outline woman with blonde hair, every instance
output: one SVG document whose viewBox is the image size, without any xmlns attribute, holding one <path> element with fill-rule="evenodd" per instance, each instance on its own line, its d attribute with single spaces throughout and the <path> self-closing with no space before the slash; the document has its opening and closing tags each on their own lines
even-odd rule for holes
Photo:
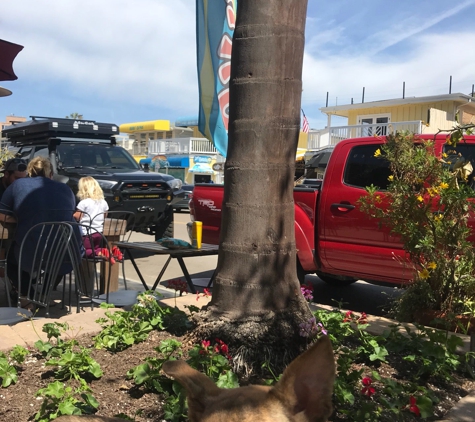
<svg viewBox="0 0 475 422">
<path fill-rule="evenodd" d="M 109 208 L 107 203 L 104 198 L 103 190 L 94 178 L 88 176 L 80 179 L 78 183 L 78 191 L 77 196 L 80 201 L 76 207 L 77 210 L 74 214 L 74 218 L 82 225 L 81 227 L 86 256 L 89 257 L 102 254 L 101 250 L 102 236 L 104 221 L 106 215 Z M 90 234 L 87 232 L 90 227 Z"/>
</svg>

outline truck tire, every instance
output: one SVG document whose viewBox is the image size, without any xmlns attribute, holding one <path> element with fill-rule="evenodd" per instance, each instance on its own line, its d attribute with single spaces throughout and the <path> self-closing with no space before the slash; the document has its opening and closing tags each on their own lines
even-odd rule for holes
<svg viewBox="0 0 475 422">
<path fill-rule="evenodd" d="M 307 273 L 306 273 L 301 264 L 298 258 L 297 259 L 297 276 L 300 283 L 300 284 L 304 284 L 305 282 L 305 277 Z"/>
<path fill-rule="evenodd" d="M 169 205 L 164 212 L 164 216 L 160 219 L 159 224 L 155 228 L 155 240 L 158 240 L 162 238 L 174 238 L 174 219 L 173 208 Z"/>
<path fill-rule="evenodd" d="M 350 278 L 352 277 L 340 276 L 335 276 L 320 272 L 317 271 L 317 276 L 323 281 L 327 283 L 336 287 L 345 287 L 350 285 L 358 281 L 358 279 Z"/>
</svg>

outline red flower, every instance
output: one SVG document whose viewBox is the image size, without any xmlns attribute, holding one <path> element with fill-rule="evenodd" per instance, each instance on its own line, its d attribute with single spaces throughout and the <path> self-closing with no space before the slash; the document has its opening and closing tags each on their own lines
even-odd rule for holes
<svg viewBox="0 0 475 422">
<path fill-rule="evenodd" d="M 204 288 L 204 296 L 207 297 L 211 297 L 211 295 L 210 291 L 206 288 Z"/>
<path fill-rule="evenodd" d="M 362 312 L 360 317 L 359 317 L 357 321 L 359 325 L 360 324 L 366 324 L 367 322 L 367 314 L 364 312 Z"/>
<path fill-rule="evenodd" d="M 353 318 L 353 312 L 351 311 L 347 311 L 345 315 L 345 317 L 343 321 L 344 322 L 351 322 Z"/>
<path fill-rule="evenodd" d="M 167 283 L 167 288 L 170 288 L 181 292 L 179 293 L 187 292 L 188 290 L 188 286 L 186 282 L 180 279 L 172 279 L 174 280 L 169 280 Z"/>
<path fill-rule="evenodd" d="M 415 399 L 412 395 L 409 400 L 410 402 L 409 410 L 417 416 L 419 417 L 420 415 L 420 411 L 416 403 L 417 403 L 416 398 Z"/>
<path fill-rule="evenodd" d="M 203 348 L 208 348 L 210 345 L 210 341 L 204 340 L 203 339 L 202 343 L 201 343 Z"/>
<path fill-rule="evenodd" d="M 371 378 L 367 377 L 365 377 L 362 379 L 362 383 L 364 387 L 361 390 L 361 394 L 365 395 L 369 397 L 370 397 L 376 392 L 375 388 L 371 387 L 372 382 Z"/>
</svg>

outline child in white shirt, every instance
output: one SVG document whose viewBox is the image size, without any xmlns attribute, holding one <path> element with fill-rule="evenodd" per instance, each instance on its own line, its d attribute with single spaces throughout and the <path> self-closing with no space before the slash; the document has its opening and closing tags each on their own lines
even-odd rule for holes
<svg viewBox="0 0 475 422">
<path fill-rule="evenodd" d="M 81 225 L 84 246 L 86 251 L 84 256 L 89 257 L 97 255 L 102 255 L 101 249 L 106 245 L 102 245 L 102 236 L 104 221 L 109 208 L 104 196 L 102 189 L 96 180 L 92 177 L 87 176 L 80 179 L 78 183 L 78 191 L 77 195 L 80 201 L 76 206 L 77 210 L 74 214 L 74 217 Z M 90 227 L 89 236 L 86 227 Z"/>
</svg>

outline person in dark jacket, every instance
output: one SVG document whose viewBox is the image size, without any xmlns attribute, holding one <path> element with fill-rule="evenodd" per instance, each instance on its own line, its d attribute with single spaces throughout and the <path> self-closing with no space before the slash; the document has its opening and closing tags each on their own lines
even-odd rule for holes
<svg viewBox="0 0 475 422">
<path fill-rule="evenodd" d="M 0 208 L 14 212 L 17 220 L 17 228 L 15 234 L 14 244 L 10 248 L 7 260 L 7 274 L 14 286 L 18 284 L 18 259 L 22 241 L 30 228 L 37 224 L 44 222 L 73 222 L 73 212 L 76 206 L 74 194 L 69 187 L 65 184 L 52 180 L 53 173 L 51 163 L 47 157 L 36 157 L 28 163 L 27 169 L 29 177 L 18 179 L 7 188 L 0 202 Z M 24 244 L 25 264 L 22 269 L 29 268 L 28 256 L 33 258 L 35 245 Z M 21 290 L 20 294 L 24 295 L 28 294 L 29 274 L 24 270 L 21 279 Z M 63 275 L 73 271 L 70 262 L 64 262 L 59 273 Z M 80 242 L 81 237 L 77 226 L 75 226 L 75 233 Z"/>
<path fill-rule="evenodd" d="M 16 180 L 27 176 L 27 164 L 25 160 L 18 158 L 12 158 L 5 161 L 0 171 L 3 175 L 0 179 L 0 201 L 3 195 L 3 194 L 8 187 Z"/>
</svg>

